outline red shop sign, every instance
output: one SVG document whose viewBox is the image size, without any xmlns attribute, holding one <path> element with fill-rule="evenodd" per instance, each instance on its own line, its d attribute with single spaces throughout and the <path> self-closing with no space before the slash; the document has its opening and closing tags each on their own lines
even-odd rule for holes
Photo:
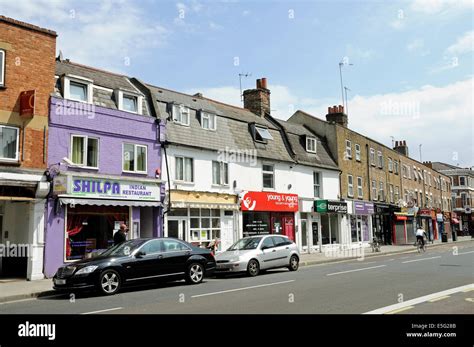
<svg viewBox="0 0 474 347">
<path fill-rule="evenodd" d="M 268 211 L 291 212 L 298 212 L 298 195 L 294 194 L 287 194 L 268 192 L 244 192 L 241 199 L 241 211 Z"/>
</svg>

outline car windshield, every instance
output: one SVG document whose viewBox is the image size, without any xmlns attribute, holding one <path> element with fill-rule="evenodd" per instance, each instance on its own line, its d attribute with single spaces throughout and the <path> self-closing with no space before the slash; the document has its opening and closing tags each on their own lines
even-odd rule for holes
<svg viewBox="0 0 474 347">
<path fill-rule="evenodd" d="M 101 253 L 100 256 L 127 256 L 131 254 L 136 248 L 143 244 L 143 240 L 131 240 L 124 242 L 114 246 Z"/>
<path fill-rule="evenodd" d="M 238 241 L 229 248 L 228 251 L 241 250 L 247 250 L 256 249 L 262 238 L 263 237 L 253 237 L 249 238 L 245 238 Z"/>
</svg>

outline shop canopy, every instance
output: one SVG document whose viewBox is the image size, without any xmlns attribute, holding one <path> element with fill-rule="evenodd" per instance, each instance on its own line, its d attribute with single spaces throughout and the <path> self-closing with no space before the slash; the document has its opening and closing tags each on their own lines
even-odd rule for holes
<svg viewBox="0 0 474 347">
<path fill-rule="evenodd" d="M 194 208 L 213 209 L 234 210 L 239 210 L 239 205 L 237 204 L 232 204 L 212 203 L 208 203 L 186 202 L 181 202 L 177 201 L 179 202 L 172 202 L 171 206 L 173 207 L 171 208 Z"/>
<path fill-rule="evenodd" d="M 59 201 L 63 204 L 89 205 L 102 206 L 126 206 L 147 207 L 161 207 L 162 203 L 158 201 L 142 201 L 120 200 L 96 199 L 62 198 Z"/>
</svg>

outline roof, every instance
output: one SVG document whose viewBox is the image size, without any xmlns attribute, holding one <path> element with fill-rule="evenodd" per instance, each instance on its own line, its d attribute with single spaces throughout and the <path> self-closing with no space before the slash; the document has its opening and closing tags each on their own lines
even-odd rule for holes
<svg viewBox="0 0 474 347">
<path fill-rule="evenodd" d="M 90 67 L 72 62 L 68 60 L 56 60 L 56 75 L 60 77 L 64 75 L 72 75 L 86 78 L 93 81 L 94 86 L 102 87 L 107 89 L 97 88 L 93 88 L 93 101 L 95 105 L 117 110 L 118 108 L 117 102 L 115 99 L 114 91 L 119 89 L 137 94 L 142 94 L 138 88 L 133 84 L 127 76 Z M 56 81 L 55 92 L 55 96 L 63 97 L 60 78 Z M 146 98 L 144 98 L 142 113 L 144 115 L 149 115 Z"/>
<path fill-rule="evenodd" d="M 463 168 L 456 166 L 440 162 L 432 162 L 432 165 L 433 169 L 438 170 L 436 171 L 445 170 L 462 169 L 464 169 Z"/>
<path fill-rule="evenodd" d="M 294 162 L 286 146 L 279 128 L 264 118 L 258 116 L 246 109 L 229 105 L 203 97 L 189 95 L 150 85 L 147 85 L 153 96 L 158 102 L 158 117 L 168 120 L 170 109 L 166 106 L 173 103 L 182 104 L 191 109 L 190 126 L 185 126 L 168 121 L 166 127 L 167 139 L 171 144 L 202 148 L 218 151 L 243 151 L 256 150 L 257 157 L 279 161 Z M 260 124 L 267 127 L 273 138 L 266 144 L 254 142 L 250 130 L 250 123 Z M 199 110 L 205 110 L 217 115 L 217 125 L 215 132 L 201 128 Z"/>
<path fill-rule="evenodd" d="M 296 160 L 301 164 L 319 167 L 324 167 L 338 169 L 338 167 L 335 161 L 332 157 L 324 139 L 312 132 L 303 125 L 288 122 L 283 120 L 275 119 L 284 129 L 291 147 L 296 157 Z M 317 143 L 316 147 L 317 149 L 317 153 L 310 153 L 306 151 L 306 136 L 308 136 L 316 139 Z"/>
<path fill-rule="evenodd" d="M 57 37 L 57 33 L 55 31 L 37 26 L 32 24 L 20 21 L 17 20 L 12 18 L 1 15 L 0 16 L 0 22 L 3 22 L 16 26 L 29 30 L 40 32 L 49 35 L 56 37 Z"/>
<path fill-rule="evenodd" d="M 474 177 L 474 171 L 470 168 L 461 167 L 452 165 L 440 162 L 431 162 L 433 169 L 446 175 L 455 175 L 462 174 L 472 176 Z"/>
</svg>

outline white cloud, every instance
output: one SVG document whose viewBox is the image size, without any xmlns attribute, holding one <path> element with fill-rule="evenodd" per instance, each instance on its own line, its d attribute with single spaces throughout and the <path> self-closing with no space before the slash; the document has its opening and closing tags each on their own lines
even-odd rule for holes
<svg viewBox="0 0 474 347">
<path fill-rule="evenodd" d="M 413 53 L 417 53 L 422 56 L 425 56 L 429 54 L 430 52 L 429 50 L 425 49 L 424 40 L 420 39 L 416 39 L 408 43 L 406 47 L 408 51 Z"/>
<path fill-rule="evenodd" d="M 468 32 L 467 32 L 462 36 L 457 39 L 456 43 L 455 43 L 446 49 L 447 53 L 452 55 L 456 55 L 461 54 L 468 52 L 472 52 L 474 49 L 474 31 L 470 31 Z"/>
<path fill-rule="evenodd" d="M 426 14 L 436 14 L 441 12 L 450 11 L 460 11 L 473 8 L 473 4 L 471 0 L 414 0 L 411 5 L 411 9 L 414 11 L 419 12 Z"/>
<path fill-rule="evenodd" d="M 472 114 L 473 110 L 473 102 L 472 98 L 474 82 L 473 77 L 463 81 L 456 82 L 442 87 L 427 86 L 398 93 L 391 93 L 369 96 L 362 96 L 358 95 L 349 100 L 349 124 L 350 128 L 389 146 L 391 145 L 391 136 L 398 140 L 406 140 L 412 151 L 412 158 L 419 160 L 417 148 L 419 144 L 423 143 L 423 160 L 444 161 L 448 163 L 469 166 L 474 164 L 474 126 Z M 271 92 L 271 105 L 272 113 L 276 118 L 286 119 L 299 108 L 319 118 L 325 119 L 328 106 L 337 105 L 341 103 L 339 98 L 321 99 L 300 97 L 291 92 L 288 87 L 281 85 L 268 85 Z M 239 96 L 240 92 L 238 88 L 228 86 L 211 88 L 196 88 L 186 91 L 191 94 L 201 92 L 206 97 L 237 106 L 242 106 Z M 453 161 L 456 152 L 459 160 Z"/>
<path fill-rule="evenodd" d="M 146 53 L 145 48 L 160 47 L 166 44 L 170 31 L 159 23 L 149 21 L 144 13 L 132 1 L 126 0 L 115 1 L 107 0 L 96 3 L 74 3 L 70 1 L 31 0 L 15 1 L 8 1 L 0 0 L 0 6 L 4 14 L 13 18 L 26 21 L 43 26 L 56 31 L 59 35 L 57 41 L 57 49 L 62 51 L 65 57 L 78 62 L 117 71 L 125 70 L 128 63 L 133 64 L 136 57 Z"/>
<path fill-rule="evenodd" d="M 368 60 L 374 57 L 375 55 L 375 50 L 371 49 L 366 49 L 354 46 L 349 44 L 350 45 L 346 45 L 346 55 L 351 61 L 356 60 Z"/>
</svg>

